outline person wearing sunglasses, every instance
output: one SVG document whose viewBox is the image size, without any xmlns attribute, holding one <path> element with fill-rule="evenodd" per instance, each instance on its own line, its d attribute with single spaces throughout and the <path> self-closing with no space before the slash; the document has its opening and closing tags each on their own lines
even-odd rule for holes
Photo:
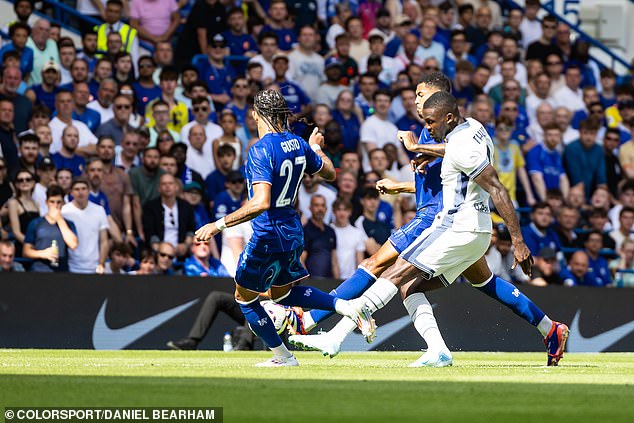
<svg viewBox="0 0 634 423">
<path fill-rule="evenodd" d="M 123 138 L 124 133 L 132 131 L 129 122 L 132 111 L 133 103 L 128 97 L 122 94 L 118 94 L 113 101 L 113 105 L 114 117 L 100 125 L 96 132 L 96 136 L 99 138 L 103 136 L 112 138 L 118 146 L 120 145 Z"/>
<path fill-rule="evenodd" d="M 22 245 L 24 241 L 26 231 L 29 224 L 32 220 L 39 217 L 39 206 L 32 197 L 33 192 L 35 185 L 35 178 L 33 173 L 26 169 L 22 169 L 17 172 L 13 182 L 15 196 L 8 201 L 8 211 L 10 228 L 16 241 L 16 257 L 22 257 Z"/>
<path fill-rule="evenodd" d="M 557 18 L 553 15 L 548 15 L 543 18 L 541 23 L 542 35 L 538 40 L 533 42 L 528 46 L 525 59 L 528 60 L 536 58 L 541 59 L 545 58 L 550 54 L 564 55 L 561 50 L 554 42 L 557 31 Z"/>
<path fill-rule="evenodd" d="M 180 134 L 181 140 L 188 140 L 191 128 L 195 125 L 200 125 L 205 128 L 206 139 L 210 141 L 208 146 L 209 150 L 207 157 L 210 157 L 211 153 L 211 141 L 221 137 L 223 133 L 222 127 L 209 120 L 210 113 L 213 112 L 212 104 L 206 94 L 202 96 L 197 96 L 192 99 L 191 102 L 194 119 L 182 127 Z M 206 93 L 206 86 L 203 85 Z"/>
</svg>

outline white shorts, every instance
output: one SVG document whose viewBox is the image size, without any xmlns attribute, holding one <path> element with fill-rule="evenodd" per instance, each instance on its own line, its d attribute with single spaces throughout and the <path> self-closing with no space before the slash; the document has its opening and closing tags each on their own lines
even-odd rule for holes
<svg viewBox="0 0 634 423">
<path fill-rule="evenodd" d="M 470 266 L 485 255 L 490 243 L 491 233 L 479 232 L 455 232 L 449 227 L 440 225 L 428 228 L 406 249 L 401 253 L 401 257 L 422 271 L 425 278 L 439 277 L 443 284 L 448 285 L 452 283 Z"/>
</svg>

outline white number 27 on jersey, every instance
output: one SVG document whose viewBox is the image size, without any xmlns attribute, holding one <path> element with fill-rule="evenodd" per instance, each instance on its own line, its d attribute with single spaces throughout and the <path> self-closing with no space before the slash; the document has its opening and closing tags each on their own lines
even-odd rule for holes
<svg viewBox="0 0 634 423">
<path fill-rule="evenodd" d="M 284 207 L 289 205 L 295 200 L 297 193 L 306 165 L 306 160 L 305 156 L 298 156 L 294 158 L 294 163 L 289 159 L 284 160 L 280 168 L 280 177 L 286 177 L 286 181 L 280 194 L 276 201 L 276 207 Z M 299 176 L 292 197 L 288 198 L 287 197 L 291 182 L 297 168 L 299 171 Z"/>
</svg>

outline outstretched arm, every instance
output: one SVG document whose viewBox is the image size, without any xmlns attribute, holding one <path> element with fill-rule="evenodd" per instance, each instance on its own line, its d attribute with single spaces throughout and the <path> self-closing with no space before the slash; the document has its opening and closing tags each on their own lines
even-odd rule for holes
<svg viewBox="0 0 634 423">
<path fill-rule="evenodd" d="M 531 276 L 531 267 L 533 263 L 533 259 L 528 248 L 525 243 L 522 236 L 519 223 L 514 206 L 507 191 L 499 180 L 497 173 L 493 167 L 489 164 L 485 168 L 474 180 L 477 184 L 488 192 L 498 212 L 504 220 L 508 228 L 514 247 L 514 264 L 513 269 L 518 263 L 526 275 Z"/>
<path fill-rule="evenodd" d="M 376 185 L 376 189 L 382 194 L 396 195 L 400 193 L 415 193 L 415 186 L 413 182 L 397 182 L 392 180 L 388 178 L 385 178 L 378 181 Z"/>
<path fill-rule="evenodd" d="M 203 242 L 207 241 L 212 237 L 227 227 L 234 226 L 253 219 L 270 208 L 271 185 L 267 183 L 257 183 L 253 185 L 253 196 L 244 205 L 234 212 L 217 221 L 204 225 L 195 232 L 195 242 Z"/>
<path fill-rule="evenodd" d="M 421 153 L 435 157 L 444 157 L 445 151 L 445 143 L 429 144 L 419 144 L 414 134 L 410 131 L 398 131 L 397 136 L 400 142 L 402 142 L 406 149 L 412 152 L 417 153 Z"/>
</svg>

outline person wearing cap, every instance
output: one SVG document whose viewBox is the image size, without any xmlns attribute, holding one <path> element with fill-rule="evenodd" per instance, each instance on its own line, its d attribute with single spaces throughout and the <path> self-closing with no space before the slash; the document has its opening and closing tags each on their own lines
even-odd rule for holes
<svg viewBox="0 0 634 423">
<path fill-rule="evenodd" d="M 201 55 L 194 58 L 193 63 L 197 67 L 200 79 L 206 82 L 212 101 L 215 103 L 217 111 L 221 109 L 231 100 L 231 86 L 235 76 L 232 68 L 225 66 L 224 59 L 228 52 L 226 40 L 221 34 L 217 34 L 208 39 L 208 45 L 206 53 L 206 57 Z"/>
<path fill-rule="evenodd" d="M 170 0 L 136 0 L 131 3 L 129 19 L 130 18 L 130 26 L 138 31 L 138 36 L 154 45 L 162 41 L 170 40 L 180 23 L 180 15 L 178 11 L 178 5 L 174 2 Z"/>
<path fill-rule="evenodd" d="M 210 221 L 209 213 L 208 212 L 203 201 L 203 191 L 201 185 L 197 182 L 192 181 L 184 185 L 182 197 L 185 200 L 191 205 L 194 210 L 195 227 L 197 228 L 203 226 Z"/>
<path fill-rule="evenodd" d="M 174 176 L 164 173 L 159 178 L 158 197 L 146 202 L 143 208 L 143 229 L 147 241 L 155 251 L 159 248 L 159 243 L 165 241 L 170 243 L 176 247 L 176 256 L 181 257 L 186 255 L 193 240 L 193 233 L 196 228 L 195 224 L 194 211 L 190 204 L 186 201 L 177 197 L 178 184 Z"/>
<path fill-rule="evenodd" d="M 282 94 L 286 101 L 288 107 L 293 114 L 303 113 L 309 110 L 311 100 L 300 85 L 288 80 L 287 77 L 289 66 L 289 57 L 282 53 L 274 55 L 273 62 L 273 67 L 275 74 L 275 78 L 274 82 L 278 85 Z"/>
<path fill-rule="evenodd" d="M 340 83 L 343 73 L 342 64 L 336 57 L 332 56 L 325 60 L 325 70 L 326 80 L 322 82 L 318 91 L 315 101 L 318 104 L 326 104 L 330 109 L 334 109 L 337 98 L 341 92 L 346 90 L 348 88 Z"/>
<path fill-rule="evenodd" d="M 300 29 L 297 48 L 288 55 L 289 63 L 289 69 L 287 73 L 288 78 L 302 87 L 304 91 L 313 101 L 317 96 L 320 84 L 324 79 L 324 58 L 315 52 L 317 34 L 314 28 L 310 26 L 305 26 Z"/>
<path fill-rule="evenodd" d="M 43 157 L 36 166 L 36 173 L 38 182 L 36 184 L 32 196 L 33 200 L 38 204 L 41 216 L 45 215 L 47 211 L 46 198 L 46 194 L 48 187 L 52 185 L 55 181 L 56 166 L 50 157 Z"/>
<path fill-rule="evenodd" d="M 557 257 L 555 250 L 549 247 L 543 247 L 539 252 L 532 267 L 532 275 L 529 283 L 538 286 L 563 285 L 564 281 L 560 274 L 561 272 Z"/>
</svg>

